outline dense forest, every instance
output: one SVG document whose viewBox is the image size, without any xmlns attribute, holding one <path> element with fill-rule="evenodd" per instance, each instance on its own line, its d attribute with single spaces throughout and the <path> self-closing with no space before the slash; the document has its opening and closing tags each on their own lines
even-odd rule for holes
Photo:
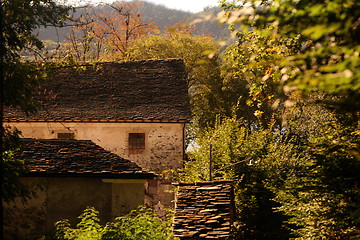
<svg viewBox="0 0 360 240">
<path fill-rule="evenodd" d="M 360 233 L 360 129 L 360 22 L 360 2 L 355 0 L 303 1 L 235 1 L 222 1 L 221 8 L 208 9 L 196 15 L 168 9 L 148 3 L 128 2 L 118 2 L 111 6 L 100 6 L 74 16 L 67 38 L 50 36 L 41 31 L 42 39 L 53 40 L 40 42 L 36 37 L 30 37 L 38 26 L 48 22 L 58 25 L 65 25 L 69 23 L 62 11 L 49 11 L 43 21 L 36 20 L 20 33 L 9 27 L 2 46 L 9 53 L 5 59 L 5 66 L 16 65 L 18 81 L 14 82 L 14 68 L 6 67 L 4 88 L 9 94 L 5 95 L 5 105 L 17 106 L 28 112 L 37 110 L 30 93 L 42 76 L 37 71 L 44 72 L 56 64 L 70 66 L 85 62 L 156 59 L 163 58 L 183 58 L 186 66 L 193 119 L 187 130 L 190 141 L 194 146 L 183 169 L 164 171 L 164 177 L 170 181 L 202 181 L 226 179 L 234 181 L 236 206 L 238 218 L 233 227 L 233 239 L 360 239 Z M 21 59 L 21 54 L 43 63 L 34 65 Z M 21 194 L 10 185 L 11 197 Z M 210 177 L 210 150 L 213 170 Z M 220 26 L 214 19 L 215 14 L 219 16 Z M 29 78 L 34 71 L 39 79 Z M 217 40 L 233 39 L 225 44 Z M 199 22 L 196 26 L 190 25 L 192 21 Z"/>
</svg>

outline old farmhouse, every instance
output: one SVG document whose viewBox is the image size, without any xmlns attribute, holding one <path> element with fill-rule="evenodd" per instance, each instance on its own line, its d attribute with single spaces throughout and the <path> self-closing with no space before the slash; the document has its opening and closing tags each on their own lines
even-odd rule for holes
<svg viewBox="0 0 360 240">
<path fill-rule="evenodd" d="M 166 182 L 160 177 L 154 178 L 153 172 L 159 176 L 164 170 L 182 167 L 185 148 L 185 125 L 191 118 L 185 70 L 183 60 L 179 59 L 100 63 L 95 65 L 85 65 L 76 69 L 64 68 L 57 71 L 37 89 L 41 106 L 36 114 L 28 116 L 16 109 L 4 108 L 4 124 L 18 128 L 22 133 L 22 137 L 39 147 L 29 149 L 26 159 L 35 161 L 31 168 L 34 172 L 27 177 L 47 177 L 47 196 L 51 195 L 52 187 L 60 191 L 78 191 L 74 189 L 96 188 L 100 191 L 112 189 L 112 193 L 101 199 L 93 198 L 94 206 L 99 201 L 107 202 L 106 208 L 113 210 L 105 214 L 112 215 L 125 212 L 131 208 L 123 202 L 132 200 L 125 192 L 132 194 L 123 184 L 145 184 L 144 196 L 135 205 L 144 203 L 155 208 L 160 213 L 166 207 L 172 207 L 173 193 L 169 192 L 172 188 L 171 184 Z M 90 160 L 91 152 L 96 150 L 108 154 L 115 154 L 109 159 L 103 156 Z M 67 157 L 60 161 L 58 155 L 49 155 L 52 151 L 63 152 Z M 132 166 L 131 170 L 116 167 L 121 161 Z M 87 173 L 92 178 L 84 178 L 80 182 L 72 181 L 72 177 L 85 177 Z M 126 181 L 118 179 L 139 179 L 139 181 Z M 80 164 L 72 164 L 78 159 L 82 159 Z M 39 157 L 47 151 L 47 156 Z M 97 164 L 88 164 L 93 160 Z M 58 168 L 52 166 L 58 164 Z M 102 164 L 107 167 L 101 168 Z M 95 178 L 99 180 L 89 180 Z"/>
</svg>

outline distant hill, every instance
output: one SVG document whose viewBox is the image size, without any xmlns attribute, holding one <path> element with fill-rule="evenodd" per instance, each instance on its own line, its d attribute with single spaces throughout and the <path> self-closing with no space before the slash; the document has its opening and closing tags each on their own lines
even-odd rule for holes
<svg viewBox="0 0 360 240">
<path fill-rule="evenodd" d="M 168 8 L 162 5 L 153 4 L 149 2 L 143 1 L 140 5 L 140 11 L 144 21 L 153 21 L 162 30 L 177 23 L 190 23 L 197 19 L 202 19 L 210 15 L 213 17 L 208 17 L 204 20 L 193 25 L 195 29 L 193 33 L 196 35 L 203 35 L 203 34 L 212 36 L 215 40 L 223 40 L 229 37 L 229 31 L 226 25 L 220 25 L 214 17 L 221 11 L 220 7 L 207 8 L 202 12 L 198 13 L 194 13 L 178 10 Z M 39 38 L 42 40 L 50 40 L 56 42 L 63 42 L 69 34 L 71 27 L 58 28 L 50 27 L 45 28 L 38 29 Z M 111 7 L 102 5 L 103 6 L 93 6 L 94 9 L 100 10 L 109 11 Z M 82 8 L 78 8 L 74 14 L 75 17 L 85 13 L 86 9 Z"/>
<path fill-rule="evenodd" d="M 193 32 L 198 35 L 204 34 L 208 34 L 214 38 L 216 40 L 226 40 L 229 38 L 230 34 L 230 30 L 228 29 L 228 25 L 219 23 L 218 19 L 217 21 L 217 15 L 223 10 L 219 7 L 210 7 L 212 8 L 207 8 L 202 12 L 195 14 L 194 19 L 202 19 L 204 20 L 200 23 L 196 24 L 196 30 Z"/>
</svg>

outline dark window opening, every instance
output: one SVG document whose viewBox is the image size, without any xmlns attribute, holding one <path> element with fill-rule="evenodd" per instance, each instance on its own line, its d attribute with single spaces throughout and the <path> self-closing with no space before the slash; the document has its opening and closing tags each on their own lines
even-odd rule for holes
<svg viewBox="0 0 360 240">
<path fill-rule="evenodd" d="M 132 153 L 141 153 L 145 148 L 145 133 L 129 133 L 129 150 L 132 151 L 134 152 Z"/>
<path fill-rule="evenodd" d="M 58 134 L 58 139 L 73 139 L 75 138 L 74 133 L 58 133 L 57 136 Z"/>
</svg>

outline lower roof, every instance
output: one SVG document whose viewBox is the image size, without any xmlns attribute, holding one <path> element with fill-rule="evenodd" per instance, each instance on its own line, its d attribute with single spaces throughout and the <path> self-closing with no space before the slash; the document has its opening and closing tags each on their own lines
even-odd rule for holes
<svg viewBox="0 0 360 240">
<path fill-rule="evenodd" d="M 151 179 L 157 176 L 153 173 L 144 171 L 140 166 L 133 162 L 108 151 L 89 140 L 46 139 L 22 139 L 22 143 L 21 150 L 15 153 L 16 158 L 24 161 L 28 171 L 24 176 L 59 177 L 92 177 L 107 178 L 130 179 Z"/>
</svg>

